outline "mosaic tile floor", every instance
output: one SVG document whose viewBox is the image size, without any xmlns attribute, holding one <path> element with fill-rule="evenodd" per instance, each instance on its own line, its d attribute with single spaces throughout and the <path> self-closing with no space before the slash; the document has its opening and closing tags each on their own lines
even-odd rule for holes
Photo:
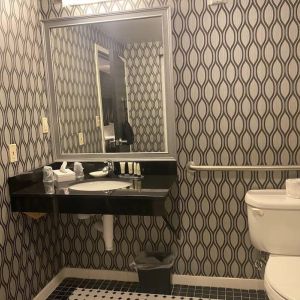
<svg viewBox="0 0 300 300">
<path fill-rule="evenodd" d="M 94 299 L 113 300 L 123 300 L 121 299 L 128 300 L 183 300 L 198 299 L 200 298 L 186 297 L 167 295 L 161 295 L 149 294 L 137 293 L 121 292 L 102 290 L 93 289 L 89 290 L 83 289 L 77 289 L 69 296 L 69 300 L 90 300 Z M 208 300 L 208 298 L 201 298 L 201 300 Z"/>
<path fill-rule="evenodd" d="M 67 278 L 61 283 L 53 293 L 49 296 L 47 300 L 89 300 L 93 299 L 110 300 L 190 300 L 240 300 L 266 300 L 268 299 L 264 291 L 252 290 L 226 289 L 224 288 L 204 287 L 181 285 L 173 285 L 171 295 L 159 295 L 142 293 L 138 283 L 132 282 L 111 281 L 82 279 L 72 278 Z"/>
</svg>

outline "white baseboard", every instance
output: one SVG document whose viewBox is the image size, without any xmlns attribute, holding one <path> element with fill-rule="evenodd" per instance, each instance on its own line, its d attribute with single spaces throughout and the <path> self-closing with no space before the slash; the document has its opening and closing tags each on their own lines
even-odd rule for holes
<svg viewBox="0 0 300 300">
<path fill-rule="evenodd" d="M 66 275 L 65 278 L 69 277 L 78 278 L 92 279 L 103 280 L 112 280 L 123 281 L 134 282 L 138 282 L 138 276 L 136 272 L 119 271 L 113 270 L 103 270 L 93 269 L 73 268 L 69 268 L 67 267 L 63 269 L 63 270 Z"/>
<path fill-rule="evenodd" d="M 264 281 L 259 279 L 247 279 L 241 278 L 219 277 L 197 276 L 188 275 L 184 275 L 172 274 L 172 283 L 175 284 L 199 286 L 217 287 L 224 288 L 243 289 L 247 290 L 251 289 L 258 290 L 264 290 Z"/>
<path fill-rule="evenodd" d="M 44 288 L 39 292 L 39 294 L 34 297 L 33 300 L 43 300 L 47 299 L 50 294 L 56 289 L 63 280 L 66 277 L 64 273 L 64 269 L 62 269 Z"/>
<path fill-rule="evenodd" d="M 33 300 L 45 300 L 56 288 L 61 283 L 63 279 L 70 277 L 77 278 L 104 280 L 112 280 L 132 282 L 138 282 L 138 276 L 136 272 L 131 272 L 108 270 L 89 269 L 77 268 L 70 268 L 66 267 L 61 270 L 40 292 Z M 173 284 L 216 287 L 226 288 L 264 290 L 264 281 L 257 279 L 230 278 L 228 277 L 213 277 L 201 276 L 183 275 L 173 274 L 171 279 Z"/>
<path fill-rule="evenodd" d="M 171 280 L 173 285 L 174 284 L 201 286 L 219 287 L 226 288 L 249 289 L 264 290 L 264 280 L 254 279 L 233 278 L 225 277 L 215 277 L 201 276 L 183 275 L 173 274 Z M 138 276 L 136 272 L 130 272 L 107 270 L 84 269 L 70 268 L 64 268 L 64 270 L 67 275 L 66 277 L 86 278 L 90 279 L 109 280 L 113 280 L 133 282 L 138 282 Z"/>
</svg>

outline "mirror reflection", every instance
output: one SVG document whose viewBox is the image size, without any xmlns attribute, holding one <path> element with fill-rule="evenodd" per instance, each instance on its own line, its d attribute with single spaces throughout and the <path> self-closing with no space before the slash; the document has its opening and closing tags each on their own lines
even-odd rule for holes
<svg viewBox="0 0 300 300">
<path fill-rule="evenodd" d="M 161 17 L 150 17 L 72 26 L 52 28 L 50 38 L 52 63 L 56 106 L 58 117 L 61 153 L 163 152 L 167 152 L 166 137 L 164 51 Z"/>
</svg>

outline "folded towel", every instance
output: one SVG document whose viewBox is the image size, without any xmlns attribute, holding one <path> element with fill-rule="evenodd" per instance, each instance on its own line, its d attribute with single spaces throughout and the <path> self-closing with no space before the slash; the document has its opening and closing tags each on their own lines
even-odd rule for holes
<svg viewBox="0 0 300 300">
<path fill-rule="evenodd" d="M 293 179 L 287 179 L 286 182 L 286 190 L 287 196 L 295 198 L 300 198 L 300 178 L 297 178 Z"/>
</svg>

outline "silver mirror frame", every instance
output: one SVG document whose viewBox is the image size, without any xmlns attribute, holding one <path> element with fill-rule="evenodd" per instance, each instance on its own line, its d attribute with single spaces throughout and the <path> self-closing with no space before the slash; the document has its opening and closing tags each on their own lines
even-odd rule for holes
<svg viewBox="0 0 300 300">
<path fill-rule="evenodd" d="M 126 161 L 135 160 L 147 161 L 150 160 L 176 160 L 176 144 L 175 121 L 175 106 L 174 95 L 173 72 L 172 38 L 171 19 L 171 7 L 158 7 L 160 8 L 145 9 L 130 11 L 115 12 L 104 14 L 73 17 L 57 18 L 42 21 L 43 40 L 45 63 L 45 68 L 47 88 L 47 96 L 49 100 L 49 111 L 50 129 L 52 141 L 52 145 L 53 157 L 55 161 L 104 161 L 108 159 L 115 161 L 126 160 Z M 63 27 L 75 25 L 91 24 L 101 22 L 107 22 L 140 18 L 149 18 L 151 17 L 161 17 L 162 21 L 164 46 L 165 68 L 165 76 L 168 77 L 165 81 L 165 108 L 164 115 L 166 115 L 166 135 L 168 152 L 152 152 L 110 153 L 83 153 L 69 154 L 61 153 L 60 148 L 59 127 L 57 123 L 57 106 L 55 102 L 55 91 L 54 87 L 52 63 L 50 43 L 50 32 L 52 28 Z"/>
</svg>

